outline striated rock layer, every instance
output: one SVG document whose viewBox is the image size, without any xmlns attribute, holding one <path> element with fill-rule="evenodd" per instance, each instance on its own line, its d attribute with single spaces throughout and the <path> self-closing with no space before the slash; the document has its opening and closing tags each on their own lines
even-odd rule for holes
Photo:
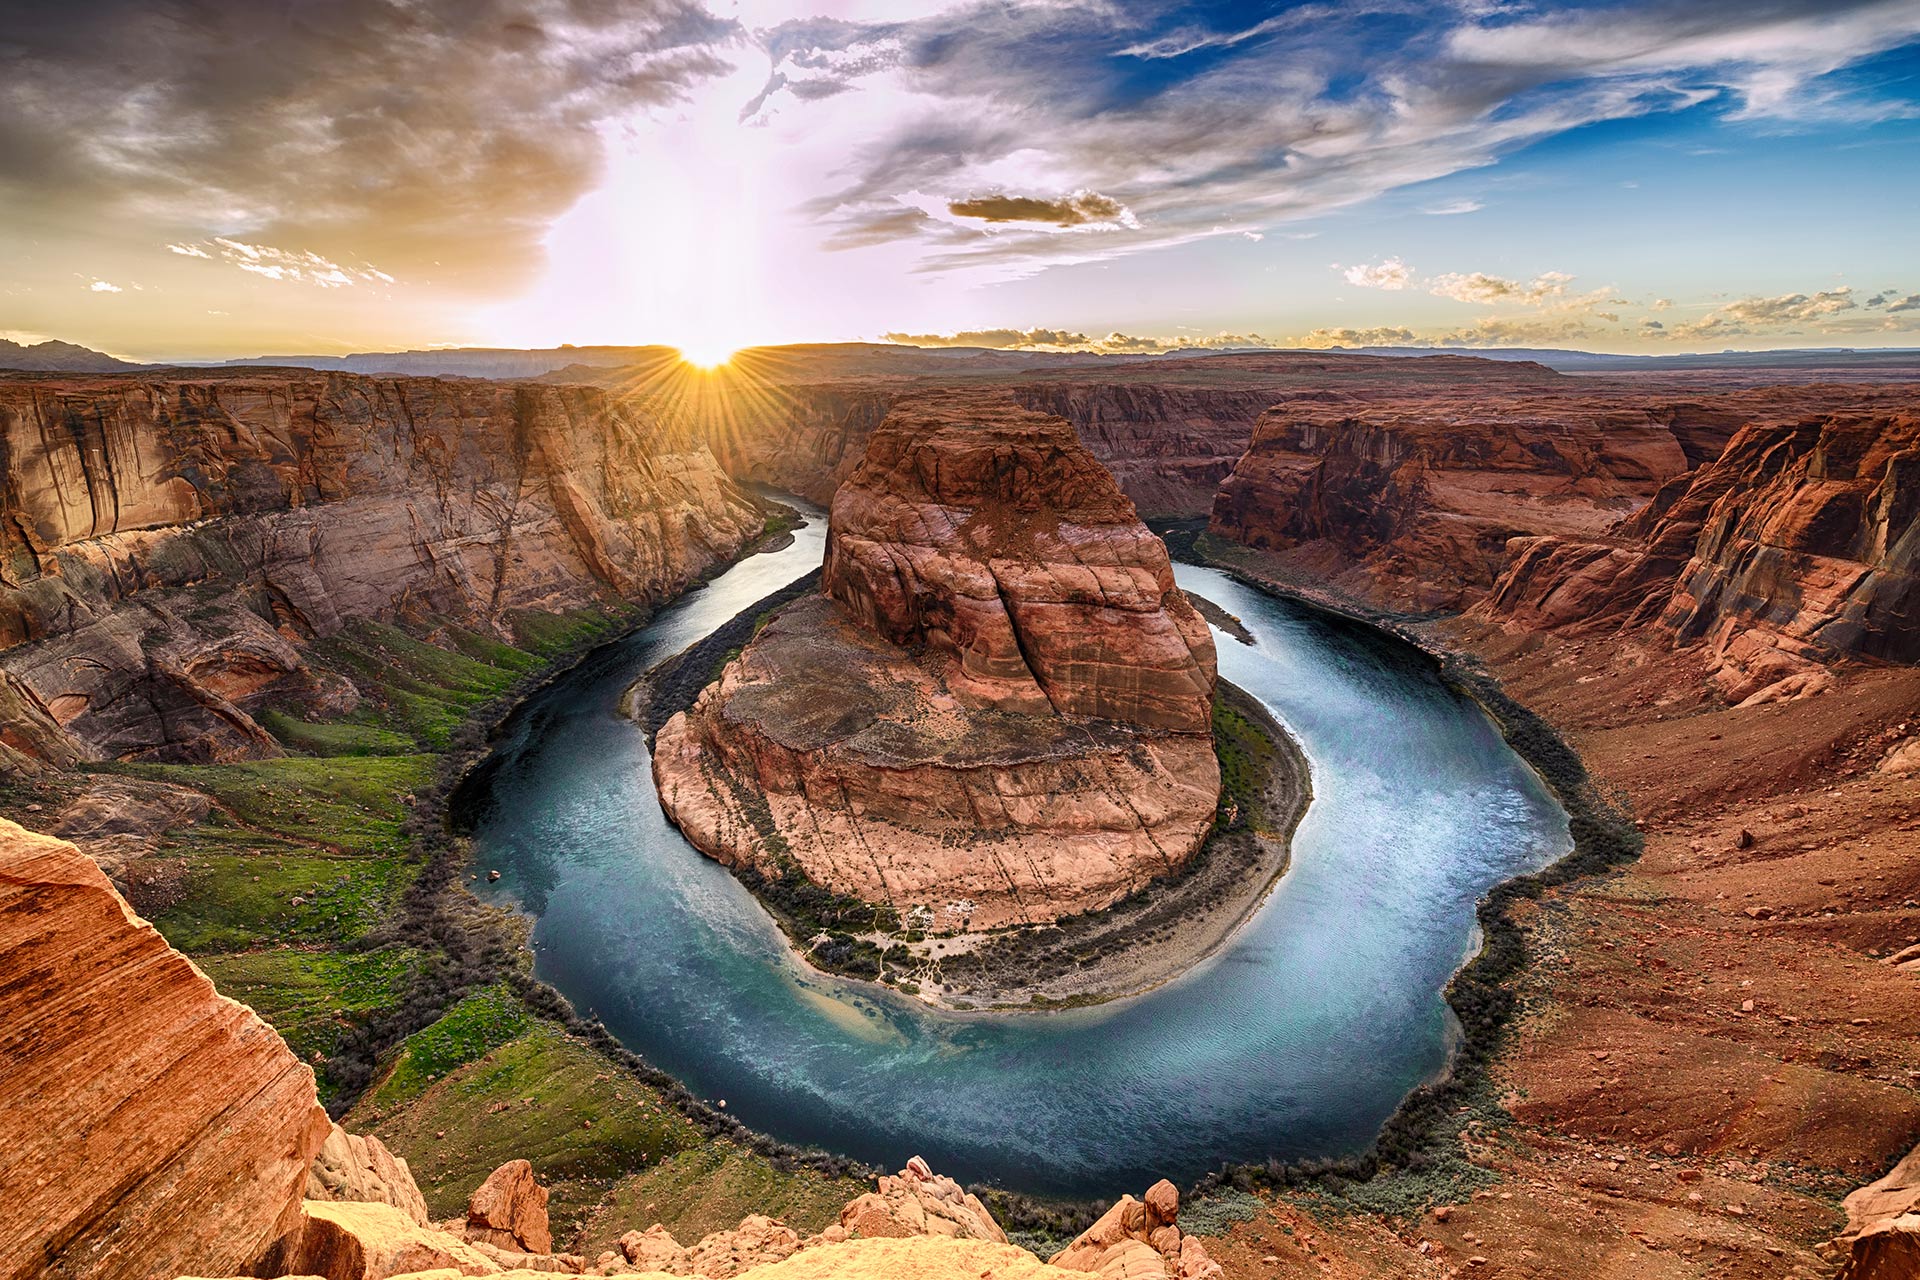
<svg viewBox="0 0 1920 1280">
<path fill-rule="evenodd" d="M 692 706 L 660 730 L 653 763 L 663 805 L 697 847 L 724 862 L 776 878 L 796 871 L 841 894 L 935 913 L 936 927 L 984 929 L 1098 909 L 1185 863 L 1209 831 L 1220 785 L 1209 732 L 1215 663 L 1209 631 L 1175 586 L 1164 547 L 1139 523 L 1132 505 L 1064 421 L 1024 411 L 1005 398 L 941 392 L 902 399 L 872 440 L 861 465 L 834 500 L 822 592 L 779 613 Z"/>
<path fill-rule="evenodd" d="M 1280 567 L 1372 601 L 1397 607 L 1464 609 L 1489 595 L 1507 566 L 1511 539 L 1544 536 L 1598 547 L 1618 542 L 1628 521 L 1666 487 L 1718 458 L 1735 433 L 1750 423 L 1788 424 L 1813 411 L 1911 400 L 1910 389 L 1816 386 L 1695 395 L 1644 387 L 1636 383 L 1565 379 L 1558 386 L 1445 388 L 1412 396 L 1397 388 L 1292 396 L 1275 405 L 1257 424 L 1252 442 L 1214 500 L 1209 529 L 1219 536 L 1278 555 Z"/>
<path fill-rule="evenodd" d="M 271 754 L 277 749 L 250 713 L 268 698 L 339 710 L 356 692 L 308 670 L 301 647 L 355 619 L 445 618 L 498 633 L 513 610 L 553 610 L 612 600 L 653 600 L 679 591 L 713 564 L 737 553 L 764 525 L 762 509 L 726 478 L 703 443 L 643 420 L 596 389 L 268 371 L 84 377 L 0 377 L 0 758 L 12 763 L 116 757 L 216 760 Z"/>
<path fill-rule="evenodd" d="M 1489 616 L 1532 629 L 1642 633 L 1676 646 L 1700 643 L 1719 691 L 1731 701 L 1790 697 L 1825 684 L 1824 664 L 1856 656 L 1902 663 L 1920 662 L 1920 413 L 1875 410 L 1810 415 L 1789 423 L 1757 422 L 1738 431 L 1717 460 L 1666 485 L 1649 506 L 1603 541 L 1544 536 L 1516 540 L 1506 569 L 1483 610 Z"/>
<path fill-rule="evenodd" d="M 97 867 L 72 845 L 0 823 L 0 1064 L 0 1241 L 0 1279 L 142 1280 L 195 1269 L 242 1270 L 298 1223 L 310 1164 L 331 1130 L 316 1100 L 313 1074 L 250 1009 L 218 995 L 203 974 L 128 909 Z"/>
</svg>

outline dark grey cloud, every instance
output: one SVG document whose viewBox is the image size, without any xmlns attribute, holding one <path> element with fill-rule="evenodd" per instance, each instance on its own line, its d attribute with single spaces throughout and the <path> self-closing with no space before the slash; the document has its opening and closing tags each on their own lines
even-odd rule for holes
<svg viewBox="0 0 1920 1280">
<path fill-rule="evenodd" d="M 1915 311 L 1920 311 L 1920 294 L 1913 294 L 1889 303 L 1886 308 L 1888 314 Z"/>
<path fill-rule="evenodd" d="M 443 283 L 487 282 L 531 264 L 546 224 L 591 185 L 600 159 L 599 125 L 611 116 L 670 101 L 724 66 L 714 51 L 738 38 L 738 29 L 687 0 L 338 0 L 302 3 L 261 0 L 73 0 L 0 2 L 0 202 L 14 224 L 112 216 L 184 243 L 219 234 Z"/>
</svg>

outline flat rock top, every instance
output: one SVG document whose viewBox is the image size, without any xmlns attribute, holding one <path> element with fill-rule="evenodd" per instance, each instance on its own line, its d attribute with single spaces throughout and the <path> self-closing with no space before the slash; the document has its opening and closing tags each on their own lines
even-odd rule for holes
<svg viewBox="0 0 1920 1280">
<path fill-rule="evenodd" d="M 945 680 L 946 662 L 903 648 L 852 621 L 838 605 L 824 596 L 807 596 L 771 618 L 738 662 L 729 666 L 720 691 L 726 722 L 750 725 L 769 738 L 797 752 L 834 746 L 878 767 L 1006 765 L 1071 757 L 1131 742 L 1133 734 L 1110 722 L 1049 714 L 1033 715 L 965 705 Z"/>
</svg>

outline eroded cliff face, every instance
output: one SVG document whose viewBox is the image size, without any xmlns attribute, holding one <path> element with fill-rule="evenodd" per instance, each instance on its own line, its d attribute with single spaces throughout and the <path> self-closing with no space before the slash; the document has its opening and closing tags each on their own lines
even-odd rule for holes
<svg viewBox="0 0 1920 1280">
<path fill-rule="evenodd" d="M 1182 865 L 1209 830 L 1220 786 L 1209 732 L 1215 661 L 1208 630 L 1175 587 L 1165 550 L 1065 421 L 1023 411 L 1006 398 L 941 392 L 901 400 L 834 501 L 822 591 L 779 613 L 694 704 L 660 731 L 653 766 L 664 806 L 696 846 L 722 861 L 777 877 L 795 872 L 855 898 L 932 912 L 936 929 L 983 929 L 1097 909 Z"/>
<path fill-rule="evenodd" d="M 1637 521 L 1680 500 L 1695 473 L 1719 462 L 1735 434 L 1750 426 L 1787 427 L 1817 413 L 1898 412 L 1914 398 L 1912 388 L 1827 386 L 1761 388 L 1703 394 L 1625 381 L 1565 379 L 1554 385 L 1436 386 L 1414 395 L 1388 384 L 1363 392 L 1297 394 L 1276 404 L 1257 425 L 1251 445 L 1215 498 L 1209 526 L 1214 534 L 1272 554 L 1269 567 L 1391 608 L 1468 609 L 1492 593 L 1525 538 L 1544 538 L 1602 578 L 1619 570 L 1606 551 L 1634 547 L 1649 533 Z M 1547 611 L 1571 617 L 1593 608 L 1619 608 L 1587 591 L 1584 597 L 1562 596 Z M 1727 455 L 1722 476 L 1765 465 L 1759 458 Z"/>
<path fill-rule="evenodd" d="M 204 975 L 130 911 L 99 869 L 75 847 L 0 820 L 0 1011 L 0 1149 L 7 1153 L 0 1170 L 0 1276 L 10 1280 L 169 1276 L 192 1270 L 241 1271 L 297 1223 L 309 1165 L 331 1130 L 315 1098 L 314 1075 L 250 1009 L 218 995 Z"/>
<path fill-rule="evenodd" d="M 1458 397 L 1405 404 L 1367 404 L 1316 399 L 1278 404 L 1260 419 L 1247 452 L 1220 488 L 1209 519 L 1211 532 L 1255 548 L 1288 552 L 1302 568 L 1370 597 L 1423 608 L 1457 608 L 1489 589 L 1503 566 L 1508 539 L 1528 531 L 1597 536 L 1648 501 L 1661 484 L 1689 469 L 1685 449 L 1669 428 L 1644 410 L 1576 405 L 1545 397 Z"/>
<path fill-rule="evenodd" d="M 244 372 L 195 377 L 0 378 L 0 700 L 19 705 L 0 746 L 21 761 L 134 756 L 219 761 L 277 750 L 249 713 L 270 697 L 328 712 L 352 705 L 354 689 L 309 671 L 301 648 L 352 619 L 439 618 L 498 632 L 511 612 L 663 598 L 737 551 L 764 526 L 762 510 L 726 477 L 702 443 L 643 421 L 596 389 L 324 374 Z"/>
<path fill-rule="evenodd" d="M 1482 611 L 1518 625 L 1581 632 L 1635 631 L 1677 646 L 1701 644 L 1720 692 L 1732 701 L 1794 696 L 1824 683 L 1823 666 L 1849 656 L 1912 664 L 1920 656 L 1920 413 L 1877 411 L 1819 414 L 1786 424 L 1757 423 L 1741 429 L 1717 460 L 1667 485 L 1651 504 L 1606 541 L 1537 537 L 1515 541 L 1512 560 Z"/>
<path fill-rule="evenodd" d="M 1192 516 L 1206 513 L 1215 488 L 1246 448 L 1254 421 L 1277 394 L 1269 389 L 1063 382 L 1014 385 L 1007 390 L 1024 407 L 1067 419 L 1096 458 L 1108 467 L 1140 511 L 1155 516 Z M 825 506 L 859 464 L 870 439 L 898 400 L 924 391 L 911 384 L 865 381 L 736 388 L 728 391 L 682 387 L 634 395 L 645 411 L 683 420 L 703 436 L 730 475 L 790 491 Z"/>
</svg>

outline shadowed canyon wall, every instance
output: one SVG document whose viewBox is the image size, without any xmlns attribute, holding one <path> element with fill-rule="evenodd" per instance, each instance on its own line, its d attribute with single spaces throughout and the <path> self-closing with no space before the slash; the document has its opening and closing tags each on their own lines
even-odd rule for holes
<svg viewBox="0 0 1920 1280">
<path fill-rule="evenodd" d="M 103 756 L 209 760 L 271 754 L 277 749 L 249 713 L 270 697 L 335 712 L 356 697 L 353 688 L 309 673 L 300 648 L 352 619 L 442 618 L 498 633 L 512 612 L 665 598 L 738 550 L 764 527 L 762 506 L 737 489 L 698 440 L 661 429 L 592 388 L 278 372 L 179 377 L 16 377 L 0 380 L 0 702 L 8 716 L 0 750 L 56 763 Z"/>
</svg>

